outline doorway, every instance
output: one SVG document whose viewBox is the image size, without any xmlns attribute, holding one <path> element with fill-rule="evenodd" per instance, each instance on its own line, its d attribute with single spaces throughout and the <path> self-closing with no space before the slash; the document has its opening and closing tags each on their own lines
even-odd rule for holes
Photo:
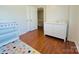
<svg viewBox="0 0 79 59">
<path fill-rule="evenodd" d="M 44 26 L 43 22 L 44 24 L 44 9 L 43 8 L 39 8 L 37 9 L 37 13 L 38 25 L 38 29 L 42 28 L 41 29 L 43 30 Z"/>
</svg>

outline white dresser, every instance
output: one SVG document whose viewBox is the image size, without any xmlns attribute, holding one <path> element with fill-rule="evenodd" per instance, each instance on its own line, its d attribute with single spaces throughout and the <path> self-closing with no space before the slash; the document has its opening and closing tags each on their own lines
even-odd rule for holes
<svg viewBox="0 0 79 59">
<path fill-rule="evenodd" d="M 55 37 L 62 39 L 64 39 L 65 42 L 66 39 L 67 28 L 67 24 L 58 24 L 48 23 L 44 23 L 44 34 L 47 35 Z"/>
</svg>

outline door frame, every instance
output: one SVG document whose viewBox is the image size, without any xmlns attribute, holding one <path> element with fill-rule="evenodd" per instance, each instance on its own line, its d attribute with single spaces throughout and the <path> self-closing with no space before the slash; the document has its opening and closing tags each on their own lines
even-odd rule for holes
<svg viewBox="0 0 79 59">
<path fill-rule="evenodd" d="M 44 29 L 44 24 L 46 21 L 46 7 L 39 7 L 37 8 L 37 12 L 38 12 L 38 8 L 43 8 L 43 31 Z M 37 15 L 37 30 L 38 28 L 38 14 Z"/>
</svg>

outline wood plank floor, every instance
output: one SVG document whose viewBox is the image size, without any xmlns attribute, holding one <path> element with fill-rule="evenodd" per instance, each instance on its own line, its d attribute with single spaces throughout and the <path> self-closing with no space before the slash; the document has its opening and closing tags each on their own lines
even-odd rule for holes
<svg viewBox="0 0 79 59">
<path fill-rule="evenodd" d="M 25 34 L 20 36 L 20 39 L 24 42 L 32 47 L 38 51 L 43 54 L 77 54 L 78 52 L 76 47 L 74 43 L 72 42 L 68 42 L 70 41 L 65 42 L 62 40 L 55 38 L 47 36 L 44 36 L 44 32 L 43 32 L 42 28 L 40 28 L 31 32 L 25 33 Z"/>
</svg>

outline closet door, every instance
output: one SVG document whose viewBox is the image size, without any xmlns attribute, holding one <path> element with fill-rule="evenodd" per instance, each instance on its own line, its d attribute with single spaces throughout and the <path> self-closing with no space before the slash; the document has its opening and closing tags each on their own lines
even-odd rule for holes
<svg viewBox="0 0 79 59">
<path fill-rule="evenodd" d="M 30 29 L 31 31 L 37 29 L 37 11 L 36 7 L 32 6 L 30 6 L 30 16 L 29 14 L 30 18 L 29 16 L 30 20 Z"/>
<path fill-rule="evenodd" d="M 30 16 L 31 15 L 30 12 L 30 6 L 26 6 L 26 27 L 27 25 L 26 29 L 27 27 L 27 32 L 31 31 L 30 24 L 31 21 Z"/>
</svg>

